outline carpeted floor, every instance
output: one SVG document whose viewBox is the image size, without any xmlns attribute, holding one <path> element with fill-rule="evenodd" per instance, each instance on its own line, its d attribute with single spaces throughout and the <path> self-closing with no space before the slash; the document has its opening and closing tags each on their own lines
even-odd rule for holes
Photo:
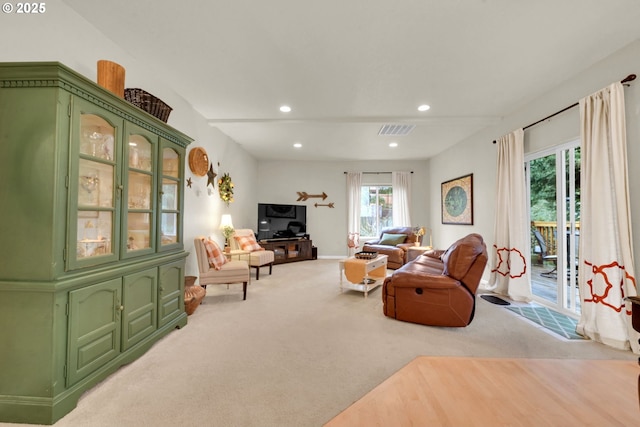
<svg viewBox="0 0 640 427">
<path fill-rule="evenodd" d="M 574 340 L 584 340 L 582 336 L 576 333 L 577 320 L 573 318 L 543 306 L 537 305 L 532 305 L 528 306 L 510 306 L 505 308 L 529 320 L 558 335 L 564 338 Z"/>
<path fill-rule="evenodd" d="M 527 321 L 514 321 L 514 314 L 479 297 L 473 322 L 465 328 L 432 327 L 399 321 L 385 317 L 382 312 L 381 286 L 370 292 L 366 300 L 361 292 L 350 291 L 340 292 L 338 260 L 321 260 L 275 265 L 271 276 L 264 269 L 259 280 L 252 279 L 244 302 L 241 284 L 209 286 L 204 300 L 183 329 L 173 331 L 137 360 L 124 367 L 84 394 L 73 411 L 56 423 L 54 427 L 171 427 L 176 426 L 277 427 L 321 426 L 377 386 L 419 355 L 467 357 L 606 359 L 636 360 L 634 353 L 612 349 L 589 340 L 562 340 Z"/>
</svg>

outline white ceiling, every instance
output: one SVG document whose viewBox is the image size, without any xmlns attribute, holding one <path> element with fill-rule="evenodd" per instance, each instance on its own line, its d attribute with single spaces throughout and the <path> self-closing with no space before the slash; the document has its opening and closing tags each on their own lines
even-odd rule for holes
<svg viewBox="0 0 640 427">
<path fill-rule="evenodd" d="M 421 159 L 430 157 L 499 120 L 550 89 L 640 37 L 640 2 L 636 0 L 230 0 L 196 1 L 192 0 L 64 0 L 70 7 L 171 86 L 211 123 L 258 158 L 333 160 Z M 382 124 L 416 124 L 411 135 L 398 137 L 377 136 Z M 429 112 L 418 113 L 417 106 L 424 103 L 431 105 Z M 285 114 L 278 111 L 281 104 L 291 105 L 293 111 Z M 300 150 L 291 147 L 295 141 L 304 145 Z M 395 149 L 387 147 L 392 140 L 400 144 Z"/>
</svg>

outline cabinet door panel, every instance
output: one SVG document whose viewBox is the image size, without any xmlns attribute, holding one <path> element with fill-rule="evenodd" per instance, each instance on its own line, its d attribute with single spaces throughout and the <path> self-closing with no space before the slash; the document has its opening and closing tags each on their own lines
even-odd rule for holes
<svg viewBox="0 0 640 427">
<path fill-rule="evenodd" d="M 114 358 L 120 353 L 120 344 L 121 324 L 120 317 L 122 280 L 117 278 L 116 279 L 69 292 L 69 314 L 68 385 L 71 385 Z"/>
<path fill-rule="evenodd" d="M 129 212 L 126 217 L 128 227 L 127 234 L 128 232 L 127 252 L 133 252 L 151 248 L 152 237 L 151 225 L 150 227 L 152 217 L 150 213 L 136 212 Z"/>
<path fill-rule="evenodd" d="M 123 301 L 124 309 L 122 318 L 123 326 L 123 351 L 131 347 L 149 335 L 157 329 L 157 277 L 158 271 L 156 267 L 145 271 L 129 275 L 124 277 L 124 296 Z"/>
<path fill-rule="evenodd" d="M 111 243 L 112 239 L 109 233 L 113 228 L 113 212 L 105 211 L 82 211 L 79 215 L 77 222 L 77 244 L 75 257 L 79 260 L 100 256 L 113 257 L 113 251 Z M 96 262 L 100 259 L 96 257 Z"/>
<path fill-rule="evenodd" d="M 80 131 L 80 143 L 79 148 L 80 154 L 89 157 L 113 161 L 115 152 L 115 128 L 109 123 L 104 120 L 100 116 L 83 112 L 85 116 L 81 118 Z"/>
<path fill-rule="evenodd" d="M 311 259 L 312 257 L 312 242 L 310 241 L 301 241 L 300 245 L 299 246 L 299 257 L 305 259 Z"/>
<path fill-rule="evenodd" d="M 179 213 L 165 213 L 163 212 L 161 216 L 161 244 L 164 246 L 177 243 L 178 241 L 178 229 Z"/>
<path fill-rule="evenodd" d="M 182 192 L 183 184 L 181 177 L 183 176 L 183 163 L 184 151 L 182 148 L 161 139 L 161 147 L 159 161 L 159 170 L 163 172 L 159 176 L 160 197 L 159 222 L 159 237 L 158 246 L 160 251 L 165 250 L 180 249 L 183 247 L 182 236 L 182 222 L 183 196 Z"/>
<path fill-rule="evenodd" d="M 79 159 L 78 194 L 78 208 L 82 210 L 100 207 L 112 208 L 114 206 L 113 193 L 113 182 L 115 174 L 114 165 L 106 164 L 88 159 Z"/>
<path fill-rule="evenodd" d="M 184 311 L 184 261 L 179 261 L 159 267 L 160 277 L 160 285 L 159 292 L 160 298 L 159 311 L 159 325 L 160 327 L 168 323 Z"/>
<path fill-rule="evenodd" d="M 129 184 L 128 193 L 128 209 L 136 209 L 149 210 L 151 207 L 151 195 L 152 188 L 150 175 L 137 172 L 130 171 L 128 179 Z"/>
<path fill-rule="evenodd" d="M 122 119 L 80 98 L 74 97 L 71 124 L 71 138 L 69 180 L 69 193 L 75 196 L 69 198 L 69 223 L 67 239 L 67 269 L 77 269 L 111 262 L 119 258 L 119 217 L 116 213 L 120 202 L 119 168 L 121 140 Z"/>
<path fill-rule="evenodd" d="M 155 159 L 158 146 L 158 136 L 131 123 L 125 122 L 125 140 L 123 157 L 128 160 L 124 166 L 127 172 L 123 174 L 124 182 L 124 200 L 122 213 L 123 225 L 126 234 L 123 238 L 122 258 L 126 258 L 148 254 L 155 251 L 156 219 L 156 189 L 157 184 Z"/>
</svg>

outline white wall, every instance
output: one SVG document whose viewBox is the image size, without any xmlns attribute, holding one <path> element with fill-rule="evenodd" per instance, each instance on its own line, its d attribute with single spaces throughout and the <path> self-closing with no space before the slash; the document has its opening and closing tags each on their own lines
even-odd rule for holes
<svg viewBox="0 0 640 427">
<path fill-rule="evenodd" d="M 535 122 L 578 101 L 582 98 L 624 78 L 629 74 L 640 74 L 640 41 L 636 41 L 595 66 L 583 72 L 516 112 L 504 118 L 500 124 L 486 129 L 430 160 L 429 177 L 431 184 L 430 208 L 436 246 L 443 247 L 470 232 L 477 232 L 484 236 L 489 247 L 493 244 L 494 216 L 495 212 L 496 148 L 492 141 L 508 132 Z M 474 200 L 475 222 L 473 226 L 442 225 L 438 219 L 440 214 L 440 182 L 468 173 L 474 173 Z M 637 165 L 640 158 L 640 80 L 631 84 L 625 91 L 627 117 L 629 176 L 631 197 L 632 221 L 636 236 L 640 235 L 640 169 Z M 525 151 L 531 152 L 579 138 L 579 111 L 577 107 L 525 131 Z M 640 241 L 634 238 L 634 252 L 640 254 Z"/>
<path fill-rule="evenodd" d="M 429 178 L 427 161 L 373 161 L 351 162 L 297 162 L 262 160 L 259 164 L 258 203 L 302 204 L 307 206 L 307 231 L 317 248 L 319 257 L 342 257 L 347 255 L 347 211 L 346 178 L 344 172 L 351 171 L 380 172 L 405 171 L 413 171 L 412 179 L 411 216 L 414 225 L 427 225 L 431 222 L 428 209 L 429 191 Z M 328 196 L 326 200 L 318 199 L 310 199 L 305 202 L 297 202 L 297 191 L 316 195 L 325 192 Z M 315 203 L 327 204 L 331 202 L 335 204 L 335 208 L 321 207 L 314 207 Z M 388 175 L 389 184 L 392 178 Z M 362 181 L 367 180 L 366 174 Z"/>
<path fill-rule="evenodd" d="M 257 161 L 249 155 L 236 143 L 216 129 L 209 126 L 203 117 L 199 114 L 178 94 L 172 88 L 171 82 L 158 81 L 154 76 L 154 70 L 139 62 L 88 23 L 64 3 L 55 1 L 48 5 L 47 12 L 41 15 L 4 15 L 1 19 L 0 34 L 5 42 L 0 53 L 0 62 L 43 61 L 56 61 L 68 66 L 91 80 L 96 81 L 98 59 L 106 59 L 118 63 L 126 69 L 126 87 L 139 87 L 159 97 L 173 108 L 167 123 L 195 140 L 187 149 L 187 154 L 192 147 L 201 146 L 205 148 L 217 174 L 229 172 L 236 186 L 235 201 L 230 207 L 225 206 L 217 195 L 218 185 L 210 194 L 206 187 L 207 179 L 194 176 L 186 166 L 186 178 L 192 177 L 193 184 L 191 188 L 185 187 L 185 209 L 184 232 L 185 249 L 190 252 L 187 262 L 186 275 L 198 275 L 193 246 L 193 238 L 198 235 L 211 235 L 220 243 L 225 242 L 217 227 L 222 213 L 232 213 L 235 226 L 254 226 L 257 216 L 255 185 L 257 178 Z"/>
<path fill-rule="evenodd" d="M 197 275 L 197 267 L 193 245 L 193 238 L 200 235 L 210 236 L 220 244 L 224 245 L 224 239 L 218 228 L 222 214 L 232 214 L 233 224 L 236 228 L 255 228 L 257 221 L 257 206 L 255 202 L 257 195 L 255 183 L 258 179 L 257 170 L 257 161 L 226 135 L 202 121 L 196 133 L 199 137 L 188 147 L 188 151 L 198 146 L 203 147 L 206 151 L 217 175 L 216 179 L 225 173 L 229 173 L 234 183 L 234 202 L 227 206 L 221 201 L 218 191 L 219 185 L 215 182 L 215 188 L 208 184 L 208 176 L 197 177 L 186 167 L 185 180 L 191 177 L 192 183 L 191 188 L 187 187 L 185 182 L 185 212 L 184 225 L 185 249 L 191 253 L 187 260 L 186 271 L 187 275 Z"/>
<path fill-rule="evenodd" d="M 237 144 L 212 127 L 178 94 L 173 91 L 170 82 L 156 81 L 153 71 L 114 44 L 63 3 L 54 1 L 45 14 L 29 16 L 6 15 L 2 17 L 0 32 L 6 42 L 0 52 L 0 61 L 59 61 L 95 81 L 97 60 L 106 58 L 126 67 L 126 86 L 142 88 L 156 95 L 173 107 L 168 123 L 196 140 L 191 146 L 201 146 L 206 149 L 217 173 L 229 172 L 236 183 L 236 202 L 227 208 L 214 193 L 208 194 L 205 178 L 193 178 L 193 187 L 185 189 L 185 247 L 192 251 L 192 238 L 200 234 L 212 234 L 222 243 L 222 237 L 217 230 L 220 214 L 232 213 L 236 227 L 256 228 L 258 202 L 273 203 L 295 203 L 297 190 L 312 193 L 325 191 L 337 208 L 311 207 L 313 200 L 308 202 L 309 232 L 321 256 L 340 256 L 346 254 L 346 204 L 344 171 L 355 170 L 377 171 L 414 170 L 412 210 L 414 223 L 433 228 L 435 246 L 445 247 L 454 240 L 471 232 L 481 233 L 490 243 L 492 239 L 495 197 L 495 146 L 492 141 L 503 134 L 536 121 L 575 102 L 630 73 L 640 73 L 640 40 L 634 43 L 519 110 L 504 118 L 500 124 L 483 130 L 449 150 L 428 161 L 395 162 L 300 162 L 256 161 Z M 474 226 L 441 225 L 440 183 L 470 173 L 474 173 Z M 633 226 L 640 231 L 640 170 L 635 163 L 640 157 L 640 81 L 626 89 Z M 577 111 L 571 111 L 525 132 L 526 148 L 533 151 L 578 135 Z M 196 274 L 192 253 L 187 262 L 187 274 Z M 634 251 L 640 250 L 640 245 L 636 242 Z M 187 178 L 193 176 L 187 169 Z"/>
</svg>

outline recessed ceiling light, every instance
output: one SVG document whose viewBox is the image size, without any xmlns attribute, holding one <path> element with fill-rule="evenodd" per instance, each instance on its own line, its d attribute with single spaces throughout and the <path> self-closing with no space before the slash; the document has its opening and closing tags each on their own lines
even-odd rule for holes
<svg viewBox="0 0 640 427">
<path fill-rule="evenodd" d="M 300 143 L 295 143 L 294 142 L 293 147 L 297 148 L 301 148 L 302 146 L 302 144 Z"/>
<path fill-rule="evenodd" d="M 389 142 L 389 147 L 390 147 L 394 148 L 398 146 L 398 143 L 396 142 L 391 142 L 390 144 Z"/>
<path fill-rule="evenodd" d="M 286 113 L 290 112 L 291 111 L 291 107 L 286 105 L 282 105 L 280 108 L 280 111 Z"/>
<path fill-rule="evenodd" d="M 427 111 L 430 109 L 430 106 L 426 104 L 425 104 L 418 106 L 418 110 L 422 112 Z"/>
</svg>

